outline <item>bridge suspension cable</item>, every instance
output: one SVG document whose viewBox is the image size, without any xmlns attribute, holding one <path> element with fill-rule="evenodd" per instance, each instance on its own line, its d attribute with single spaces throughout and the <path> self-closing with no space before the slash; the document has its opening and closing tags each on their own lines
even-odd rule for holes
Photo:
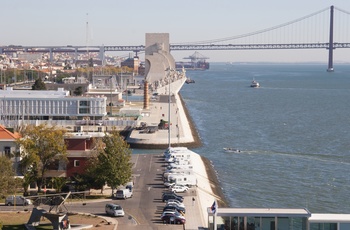
<svg viewBox="0 0 350 230">
<path fill-rule="evenodd" d="M 264 29 L 257 31 L 244 34 L 235 36 L 218 39 L 206 40 L 193 42 L 175 43 L 171 45 L 193 45 L 215 43 L 238 39 L 247 37 L 255 35 L 260 34 L 274 30 L 293 24 L 312 17 L 321 13 L 328 12 L 329 10 L 329 8 L 325 8 L 316 12 L 300 18 L 296 19 L 292 21 L 288 22 L 275 26 Z"/>
</svg>

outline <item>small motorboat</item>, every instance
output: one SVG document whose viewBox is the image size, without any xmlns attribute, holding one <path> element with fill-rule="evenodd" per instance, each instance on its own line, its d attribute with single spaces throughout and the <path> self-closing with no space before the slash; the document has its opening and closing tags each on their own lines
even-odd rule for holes
<svg viewBox="0 0 350 230">
<path fill-rule="evenodd" d="M 185 82 L 188 84 L 192 83 L 196 83 L 195 82 L 193 79 L 187 78 Z"/>
<path fill-rule="evenodd" d="M 251 87 L 256 88 L 260 87 L 259 81 L 258 83 L 256 80 L 253 80 L 251 84 Z"/>
<path fill-rule="evenodd" d="M 225 152 L 236 153 L 240 153 L 241 151 L 239 149 L 231 148 L 223 148 Z"/>
</svg>

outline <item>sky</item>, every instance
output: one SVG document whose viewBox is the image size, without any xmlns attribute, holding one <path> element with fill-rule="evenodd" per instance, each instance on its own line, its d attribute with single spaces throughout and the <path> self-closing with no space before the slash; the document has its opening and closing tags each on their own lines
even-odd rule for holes
<svg viewBox="0 0 350 230">
<path fill-rule="evenodd" d="M 15 45 L 32 46 L 81 45 L 145 45 L 145 33 L 169 33 L 170 43 L 193 42 L 231 37 L 265 29 L 297 19 L 333 5 L 350 13 L 350 0 L 250 0 L 178 0 L 174 1 L 166 0 L 136 0 L 132 1 L 120 0 L 62 0 L 58 1 L 46 0 L 2 0 L 0 18 L 1 22 L 0 46 Z M 327 62 L 328 50 L 279 50 L 209 51 L 203 50 L 199 53 L 210 58 L 208 62 Z M 334 62 L 350 62 L 350 49 L 337 49 L 334 53 Z M 183 57 L 189 56 L 196 51 L 175 51 L 171 53 L 177 61 L 184 61 Z M 118 51 L 115 55 L 126 55 Z"/>
</svg>

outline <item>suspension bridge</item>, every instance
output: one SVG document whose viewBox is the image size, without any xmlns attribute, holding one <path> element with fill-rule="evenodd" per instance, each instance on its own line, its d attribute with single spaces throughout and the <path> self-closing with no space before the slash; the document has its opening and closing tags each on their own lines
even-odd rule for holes
<svg viewBox="0 0 350 230">
<path fill-rule="evenodd" d="M 230 37 L 192 42 L 174 43 L 170 45 L 170 51 L 197 50 L 246 50 L 281 49 L 328 49 L 328 71 L 333 71 L 333 50 L 341 48 L 350 48 L 350 36 L 349 32 L 350 20 L 350 13 L 346 11 L 333 6 L 330 7 L 292 21 L 265 29 L 253 32 Z M 68 53 L 75 53 L 98 52 L 101 60 L 104 60 L 104 53 L 110 51 L 131 51 L 137 53 L 145 51 L 145 45 L 129 46 L 120 46 L 115 45 L 107 46 L 36 46 L 28 46 L 11 45 L 7 46 L 0 46 L 0 53 L 8 53 L 21 51 L 24 52 L 49 52 L 51 61 L 55 52 Z"/>
</svg>

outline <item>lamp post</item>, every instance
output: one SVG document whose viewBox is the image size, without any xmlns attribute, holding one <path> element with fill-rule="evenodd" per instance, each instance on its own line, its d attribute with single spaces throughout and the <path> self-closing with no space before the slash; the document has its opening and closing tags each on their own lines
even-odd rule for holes
<svg viewBox="0 0 350 230">
<path fill-rule="evenodd" d="M 113 104 L 112 99 L 113 99 L 112 92 L 112 80 L 113 76 L 111 76 L 110 79 L 110 116 L 112 116 L 112 108 Z"/>
</svg>

